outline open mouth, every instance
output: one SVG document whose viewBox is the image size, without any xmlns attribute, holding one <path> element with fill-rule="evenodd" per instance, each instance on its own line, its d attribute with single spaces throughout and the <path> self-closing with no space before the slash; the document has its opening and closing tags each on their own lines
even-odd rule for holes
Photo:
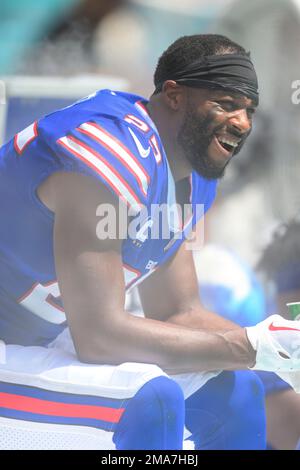
<svg viewBox="0 0 300 470">
<path fill-rule="evenodd" d="M 227 154 L 225 155 L 233 154 L 233 153 L 238 146 L 239 144 L 240 143 L 232 140 L 228 137 L 220 136 L 216 136 L 215 134 L 214 138 L 215 142 L 220 150 L 222 150 L 222 153 Z"/>
</svg>

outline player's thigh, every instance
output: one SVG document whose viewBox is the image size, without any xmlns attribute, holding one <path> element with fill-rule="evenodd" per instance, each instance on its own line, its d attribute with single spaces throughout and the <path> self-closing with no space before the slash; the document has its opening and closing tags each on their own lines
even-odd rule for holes
<svg viewBox="0 0 300 470">
<path fill-rule="evenodd" d="M 0 419 L 1 440 L 0 447 L 5 448 L 79 449 L 88 448 L 100 449 L 113 448 L 112 435 L 126 408 L 127 403 L 145 383 L 154 378 L 165 374 L 155 365 L 127 363 L 117 366 L 84 364 L 79 362 L 74 354 L 63 349 L 9 345 L 5 349 L 6 362 L 0 365 L 0 392 L 1 396 Z"/>
</svg>

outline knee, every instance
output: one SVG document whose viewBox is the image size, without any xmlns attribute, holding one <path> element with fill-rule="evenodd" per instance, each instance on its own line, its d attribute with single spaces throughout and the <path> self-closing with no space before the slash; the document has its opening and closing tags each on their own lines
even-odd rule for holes
<svg viewBox="0 0 300 470">
<path fill-rule="evenodd" d="M 262 382 L 258 375 L 255 372 L 251 371 L 244 371 L 244 372 L 247 377 L 246 379 L 250 395 L 256 397 L 263 398 L 264 396 L 264 387 Z"/>
<path fill-rule="evenodd" d="M 163 376 L 151 380 L 141 388 L 135 397 L 136 405 L 138 402 L 143 410 L 143 414 L 147 416 L 148 421 L 152 421 L 152 425 L 154 426 L 166 420 L 170 426 L 171 425 L 181 418 L 184 414 L 184 398 L 182 390 L 176 382 L 169 378 Z"/>
<path fill-rule="evenodd" d="M 229 413 L 246 414 L 252 409 L 260 410 L 264 409 L 264 398 L 265 396 L 263 383 L 255 372 L 248 370 L 242 370 L 238 371 L 226 371 L 221 374 L 216 379 L 212 379 L 210 386 L 210 397 L 213 393 L 214 400 L 218 399 L 220 411 L 228 409 Z"/>
<path fill-rule="evenodd" d="M 182 449 L 185 409 L 183 392 L 176 382 L 166 377 L 158 377 L 151 380 L 144 385 L 128 403 L 121 419 L 116 428 L 113 439 L 117 449 Z"/>
<path fill-rule="evenodd" d="M 243 393 L 236 393 L 243 401 L 243 406 L 257 404 L 255 405 L 264 408 L 264 400 L 265 396 L 264 387 L 262 382 L 256 373 L 252 371 L 240 371 L 236 373 L 236 388 L 237 392 L 242 389 Z"/>
</svg>

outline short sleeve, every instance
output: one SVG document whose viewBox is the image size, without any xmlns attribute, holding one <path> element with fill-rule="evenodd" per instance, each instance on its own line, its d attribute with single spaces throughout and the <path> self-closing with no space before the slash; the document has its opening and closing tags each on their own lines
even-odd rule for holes
<svg viewBox="0 0 300 470">
<path fill-rule="evenodd" d="M 104 119 L 99 122 L 91 121 L 83 123 L 58 138 L 48 138 L 48 142 L 60 163 L 62 169 L 66 171 L 72 171 L 94 176 L 102 183 L 117 197 L 137 213 L 147 200 L 150 181 L 149 171 L 137 157 L 124 128 L 119 120 Z"/>
</svg>

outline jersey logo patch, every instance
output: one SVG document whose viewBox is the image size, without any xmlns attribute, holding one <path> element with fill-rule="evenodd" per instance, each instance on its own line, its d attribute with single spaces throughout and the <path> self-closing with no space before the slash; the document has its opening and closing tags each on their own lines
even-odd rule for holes
<svg viewBox="0 0 300 470">
<path fill-rule="evenodd" d="M 131 135 L 142 158 L 147 158 L 149 155 L 150 151 L 150 147 L 149 145 L 147 149 L 145 149 L 136 135 L 129 127 L 128 129 Z"/>
<path fill-rule="evenodd" d="M 272 331 L 283 331 L 287 330 L 294 331 L 300 331 L 300 329 L 296 328 L 287 327 L 281 326 L 275 326 L 273 322 L 269 325 L 269 330 Z"/>
</svg>

